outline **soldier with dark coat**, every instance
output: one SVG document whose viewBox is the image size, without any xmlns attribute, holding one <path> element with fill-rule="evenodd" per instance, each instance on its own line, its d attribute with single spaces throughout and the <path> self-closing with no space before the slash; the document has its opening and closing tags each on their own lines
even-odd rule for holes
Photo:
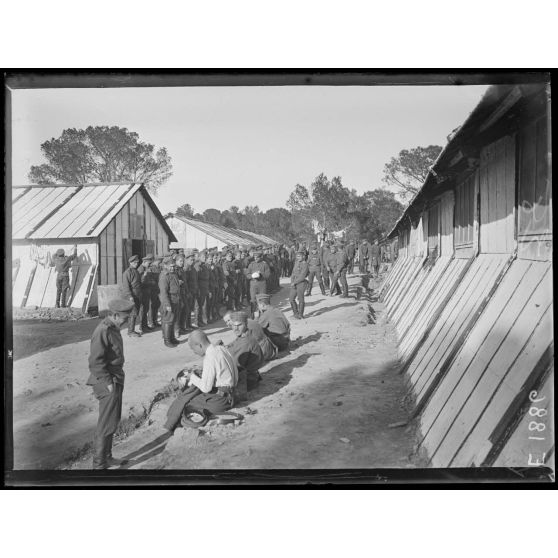
<svg viewBox="0 0 558 558">
<path fill-rule="evenodd" d="M 160 303 L 159 296 L 159 288 L 158 284 L 161 271 L 162 257 L 155 257 L 153 263 L 148 267 L 152 278 L 152 286 L 150 294 L 150 304 L 148 318 L 148 325 L 155 328 L 159 326 L 158 315 Z"/>
<path fill-rule="evenodd" d="M 314 276 L 317 279 L 322 295 L 325 295 L 325 290 L 322 277 L 322 259 L 318 251 L 317 243 L 312 243 L 311 250 L 308 259 L 309 274 L 308 281 L 308 287 L 306 293 L 307 296 L 310 296 L 313 285 Z"/>
<path fill-rule="evenodd" d="M 194 267 L 197 273 L 198 290 L 197 301 L 197 308 L 198 328 L 207 324 L 203 321 L 203 316 L 205 312 L 206 320 L 209 320 L 209 316 L 208 309 L 210 305 L 209 295 L 210 293 L 210 270 L 206 263 L 207 252 L 203 251 L 198 253 L 198 257 L 194 264 Z"/>
<path fill-rule="evenodd" d="M 104 469 L 123 464 L 123 461 L 113 458 L 112 453 L 113 436 L 117 429 L 122 414 L 122 398 L 125 374 L 123 368 L 124 362 L 123 341 L 119 328 L 126 322 L 134 308 L 134 303 L 128 300 L 120 299 L 111 299 L 108 304 L 108 314 L 97 326 L 93 333 L 90 346 L 89 365 L 90 374 L 86 384 L 92 386 L 94 396 L 99 402 L 99 416 L 95 433 L 93 465 L 93 469 Z"/>
<path fill-rule="evenodd" d="M 128 336 L 133 337 L 141 337 L 141 333 L 135 332 L 135 323 L 138 316 L 141 325 L 142 317 L 142 307 L 141 302 L 142 290 L 142 277 L 138 271 L 139 263 L 139 255 L 132 255 L 129 259 L 129 267 L 123 272 L 122 291 L 123 297 L 134 303 L 134 308 L 129 317 L 128 322 Z"/>
<path fill-rule="evenodd" d="M 216 303 L 215 307 L 216 311 L 216 320 L 220 319 L 219 311 L 224 301 L 224 294 L 226 285 L 226 281 L 224 271 L 222 266 L 223 262 L 223 258 L 222 254 L 217 253 L 214 259 L 214 263 L 216 267 L 218 278 L 218 290 Z"/>
<path fill-rule="evenodd" d="M 167 256 L 163 261 L 164 269 L 159 278 L 159 293 L 161 305 L 162 329 L 162 333 L 165 346 L 171 348 L 175 348 L 178 344 L 174 330 L 175 316 L 179 310 L 180 298 L 180 286 L 179 279 L 174 269 L 174 261 L 171 256 Z"/>
<path fill-rule="evenodd" d="M 67 291 L 70 287 L 69 272 L 73 262 L 77 257 L 77 245 L 74 245 L 72 254 L 66 257 L 63 249 L 58 249 L 52 262 L 50 267 L 55 267 L 55 271 L 57 272 L 56 285 L 57 290 L 55 307 L 66 307 L 66 299 Z"/>
<path fill-rule="evenodd" d="M 339 245 L 337 248 L 336 259 L 337 263 L 336 265 L 335 274 L 333 278 L 333 283 L 337 285 L 338 279 L 341 284 L 343 291 L 341 298 L 348 298 L 348 286 L 346 277 L 348 264 L 349 260 L 347 254 L 342 245 Z"/>
<path fill-rule="evenodd" d="M 148 317 L 152 291 L 155 287 L 154 283 L 155 278 L 150 269 L 154 257 L 153 254 L 148 254 L 142 259 L 142 263 L 137 270 L 140 275 L 141 279 L 140 304 L 140 313 L 141 318 L 140 323 L 140 333 L 153 328 L 148 325 Z"/>
<path fill-rule="evenodd" d="M 187 286 L 187 309 L 185 309 L 185 317 L 186 321 L 185 324 L 187 329 L 192 329 L 191 315 L 195 307 L 195 302 L 197 299 L 199 292 L 197 277 L 197 272 L 194 267 L 194 251 L 189 249 L 185 251 L 185 274 Z"/>
<path fill-rule="evenodd" d="M 280 352 L 288 349 L 290 341 L 290 323 L 284 314 L 280 309 L 272 307 L 270 303 L 270 294 L 259 294 L 257 298 L 258 307 L 260 311 L 258 321 L 263 328 L 266 334 L 277 348 Z"/>
<path fill-rule="evenodd" d="M 336 272 L 338 260 L 337 251 L 337 246 L 334 244 L 332 244 L 326 257 L 325 263 L 325 267 L 329 276 L 329 281 L 330 297 L 341 293 L 339 285 L 337 281 Z"/>
<path fill-rule="evenodd" d="M 353 274 L 354 268 L 354 261 L 356 252 L 356 248 L 355 243 L 352 239 L 346 248 L 346 252 L 349 260 L 348 267 L 348 273 Z"/>
<path fill-rule="evenodd" d="M 209 254 L 207 258 L 207 266 L 209 274 L 209 301 L 207 311 L 207 323 L 212 323 L 215 319 L 219 282 L 218 272 L 215 264 L 214 255 Z"/>
<path fill-rule="evenodd" d="M 329 273 L 327 267 L 327 259 L 330 253 L 329 246 L 329 241 L 324 241 L 320 252 L 322 264 L 322 273 L 325 287 L 329 289 L 330 285 L 330 280 Z"/>
<path fill-rule="evenodd" d="M 366 239 L 362 239 L 362 243 L 359 247 L 359 268 L 361 273 L 367 273 L 368 269 L 368 261 L 370 254 L 370 245 Z"/>
<path fill-rule="evenodd" d="M 225 294 L 226 306 L 228 310 L 238 309 L 237 304 L 238 297 L 237 292 L 237 277 L 235 261 L 233 261 L 233 255 L 231 251 L 227 251 L 225 258 L 221 265 L 225 282 Z"/>
<path fill-rule="evenodd" d="M 296 260 L 291 277 L 291 285 L 289 298 L 295 319 L 304 319 L 305 297 L 304 299 L 307 283 L 307 277 L 309 273 L 308 263 L 304 261 L 305 251 L 303 250 L 299 250 L 296 256 Z M 296 299 L 298 299 L 298 306 L 296 300 Z"/>
<path fill-rule="evenodd" d="M 270 270 L 268 264 L 260 258 L 262 255 L 260 251 L 254 251 L 254 260 L 248 266 L 245 271 L 245 275 L 250 283 L 250 303 L 252 318 L 257 305 L 256 298 L 257 294 L 264 294 L 267 292 L 266 287 L 266 281 L 270 275 Z"/>
<path fill-rule="evenodd" d="M 380 262 L 380 248 L 377 240 L 375 240 L 373 245 L 370 248 L 369 253 L 370 267 L 373 272 L 375 277 L 377 277 L 379 272 Z"/>
<path fill-rule="evenodd" d="M 180 291 L 179 303 L 177 312 L 174 318 L 174 326 L 175 338 L 188 332 L 186 328 L 186 317 L 188 305 L 187 295 L 188 297 L 188 288 L 185 267 L 185 258 L 183 253 L 179 252 L 173 256 L 175 267 L 175 273 L 179 279 Z"/>
</svg>

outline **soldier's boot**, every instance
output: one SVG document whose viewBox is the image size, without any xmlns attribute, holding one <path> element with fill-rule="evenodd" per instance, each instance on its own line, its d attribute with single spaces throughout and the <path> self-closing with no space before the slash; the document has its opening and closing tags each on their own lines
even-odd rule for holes
<svg viewBox="0 0 558 558">
<path fill-rule="evenodd" d="M 176 344 L 173 339 L 174 327 L 174 323 L 170 323 L 162 322 L 162 331 L 164 343 L 165 347 L 174 348 L 178 345 L 177 341 Z"/>
<path fill-rule="evenodd" d="M 57 288 L 56 301 L 55 307 L 57 308 L 61 307 L 60 306 L 61 290 Z"/>
<path fill-rule="evenodd" d="M 109 435 L 107 441 L 106 460 L 108 467 L 117 467 L 126 464 L 129 460 L 114 458 L 112 452 L 113 435 Z"/>
<path fill-rule="evenodd" d="M 296 301 L 291 301 L 291 306 L 293 313 L 295 319 L 300 319 L 298 306 L 297 305 Z"/>
<path fill-rule="evenodd" d="M 67 291 L 68 290 L 64 289 L 61 294 L 61 307 L 64 308 L 66 307 L 66 299 Z"/>
<path fill-rule="evenodd" d="M 321 294 L 325 296 L 326 294 L 325 290 L 324 285 L 323 283 L 320 283 L 320 286 Z"/>
<path fill-rule="evenodd" d="M 303 319 L 304 317 L 305 302 L 304 301 L 300 301 L 299 304 L 299 315 L 300 319 Z"/>
<path fill-rule="evenodd" d="M 107 450 L 109 441 L 107 436 L 95 436 L 94 443 L 94 455 L 93 459 L 92 468 L 96 470 L 103 470 L 108 468 L 107 455 L 108 454 Z"/>
<path fill-rule="evenodd" d="M 141 337 L 141 334 L 135 331 L 135 327 L 136 317 L 134 316 L 135 317 L 130 317 L 128 321 L 128 336 L 131 337 Z"/>
<path fill-rule="evenodd" d="M 311 294 L 312 286 L 309 286 L 306 291 L 305 294 L 305 296 L 310 296 Z"/>
</svg>

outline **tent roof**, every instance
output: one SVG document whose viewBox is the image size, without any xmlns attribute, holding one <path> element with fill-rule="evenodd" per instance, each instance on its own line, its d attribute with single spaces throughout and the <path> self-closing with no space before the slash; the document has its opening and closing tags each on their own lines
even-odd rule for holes
<svg viewBox="0 0 558 558">
<path fill-rule="evenodd" d="M 277 241 L 265 236 L 250 232 L 231 228 L 216 224 L 203 222 L 195 219 L 188 218 L 174 214 L 172 216 L 224 243 L 229 244 L 237 244 L 241 245 L 246 244 L 252 245 L 267 244 L 278 244 Z"/>
<path fill-rule="evenodd" d="M 169 235 L 171 241 L 175 240 L 174 235 L 142 183 L 100 183 L 94 184 L 13 186 L 12 210 L 12 239 L 72 238 L 95 238 L 100 234 L 137 191 L 141 192 Z"/>
</svg>

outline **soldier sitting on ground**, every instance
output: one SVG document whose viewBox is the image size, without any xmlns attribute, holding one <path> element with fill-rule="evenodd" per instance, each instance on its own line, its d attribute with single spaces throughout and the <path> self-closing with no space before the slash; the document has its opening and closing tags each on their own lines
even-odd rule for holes
<svg viewBox="0 0 558 558">
<path fill-rule="evenodd" d="M 277 308 L 272 307 L 270 303 L 270 295 L 265 294 L 261 294 L 257 296 L 257 301 L 260 314 L 258 321 L 263 328 L 266 334 L 277 348 L 280 352 L 289 349 L 290 337 L 290 323 L 282 311 Z"/>
<path fill-rule="evenodd" d="M 199 356 L 203 356 L 203 369 L 200 377 L 191 371 L 186 372 L 177 379 L 182 391 L 170 407 L 167 413 L 167 418 L 164 428 L 172 432 L 180 421 L 185 407 L 193 410 L 215 414 L 230 410 L 234 405 L 234 390 L 238 380 L 238 370 L 230 351 L 222 345 L 212 345 L 204 331 L 197 329 L 190 336 L 188 342 L 191 349 Z"/>
<path fill-rule="evenodd" d="M 278 349 L 266 334 L 262 326 L 256 320 L 248 319 L 247 322 L 247 327 L 249 332 L 259 344 L 265 361 L 273 360 L 277 355 Z M 228 311 L 223 318 L 226 325 L 232 328 L 232 317 L 233 311 Z"/>
</svg>

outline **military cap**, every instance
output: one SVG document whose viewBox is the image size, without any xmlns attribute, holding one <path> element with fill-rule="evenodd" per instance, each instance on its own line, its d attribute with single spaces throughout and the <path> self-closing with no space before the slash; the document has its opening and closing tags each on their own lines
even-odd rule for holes
<svg viewBox="0 0 558 558">
<path fill-rule="evenodd" d="M 116 298 L 112 299 L 108 302 L 108 308 L 111 312 L 116 313 L 130 313 L 134 307 L 134 302 L 120 298 Z"/>
<path fill-rule="evenodd" d="M 64 253 L 64 249 L 58 249 L 56 252 L 56 256 L 63 256 L 65 252 Z"/>
<path fill-rule="evenodd" d="M 248 315 L 246 312 L 242 311 L 237 311 L 231 313 L 230 317 L 232 322 L 246 322 L 248 319 Z"/>
<path fill-rule="evenodd" d="M 163 260 L 163 264 L 166 265 L 174 264 L 174 258 L 173 260 L 172 256 L 166 256 Z"/>
<path fill-rule="evenodd" d="M 261 294 L 257 294 L 256 297 L 257 302 L 259 302 L 270 303 L 271 297 L 271 295 L 269 294 L 259 293 Z"/>
<path fill-rule="evenodd" d="M 133 255 L 128 259 L 129 263 L 138 262 L 139 262 L 139 256 L 137 255 Z"/>
<path fill-rule="evenodd" d="M 191 257 L 192 257 L 194 252 L 193 251 L 192 249 L 187 249 L 184 251 L 184 255 L 186 258 Z"/>
<path fill-rule="evenodd" d="M 254 250 L 254 255 L 258 255 L 261 256 L 262 254 L 261 250 Z"/>
<path fill-rule="evenodd" d="M 184 254 L 178 253 L 177 253 L 172 256 L 173 261 L 175 261 L 179 258 L 183 258 L 184 260 Z"/>
<path fill-rule="evenodd" d="M 143 257 L 143 260 L 152 260 L 154 259 L 154 255 L 151 253 L 147 254 Z"/>
</svg>

